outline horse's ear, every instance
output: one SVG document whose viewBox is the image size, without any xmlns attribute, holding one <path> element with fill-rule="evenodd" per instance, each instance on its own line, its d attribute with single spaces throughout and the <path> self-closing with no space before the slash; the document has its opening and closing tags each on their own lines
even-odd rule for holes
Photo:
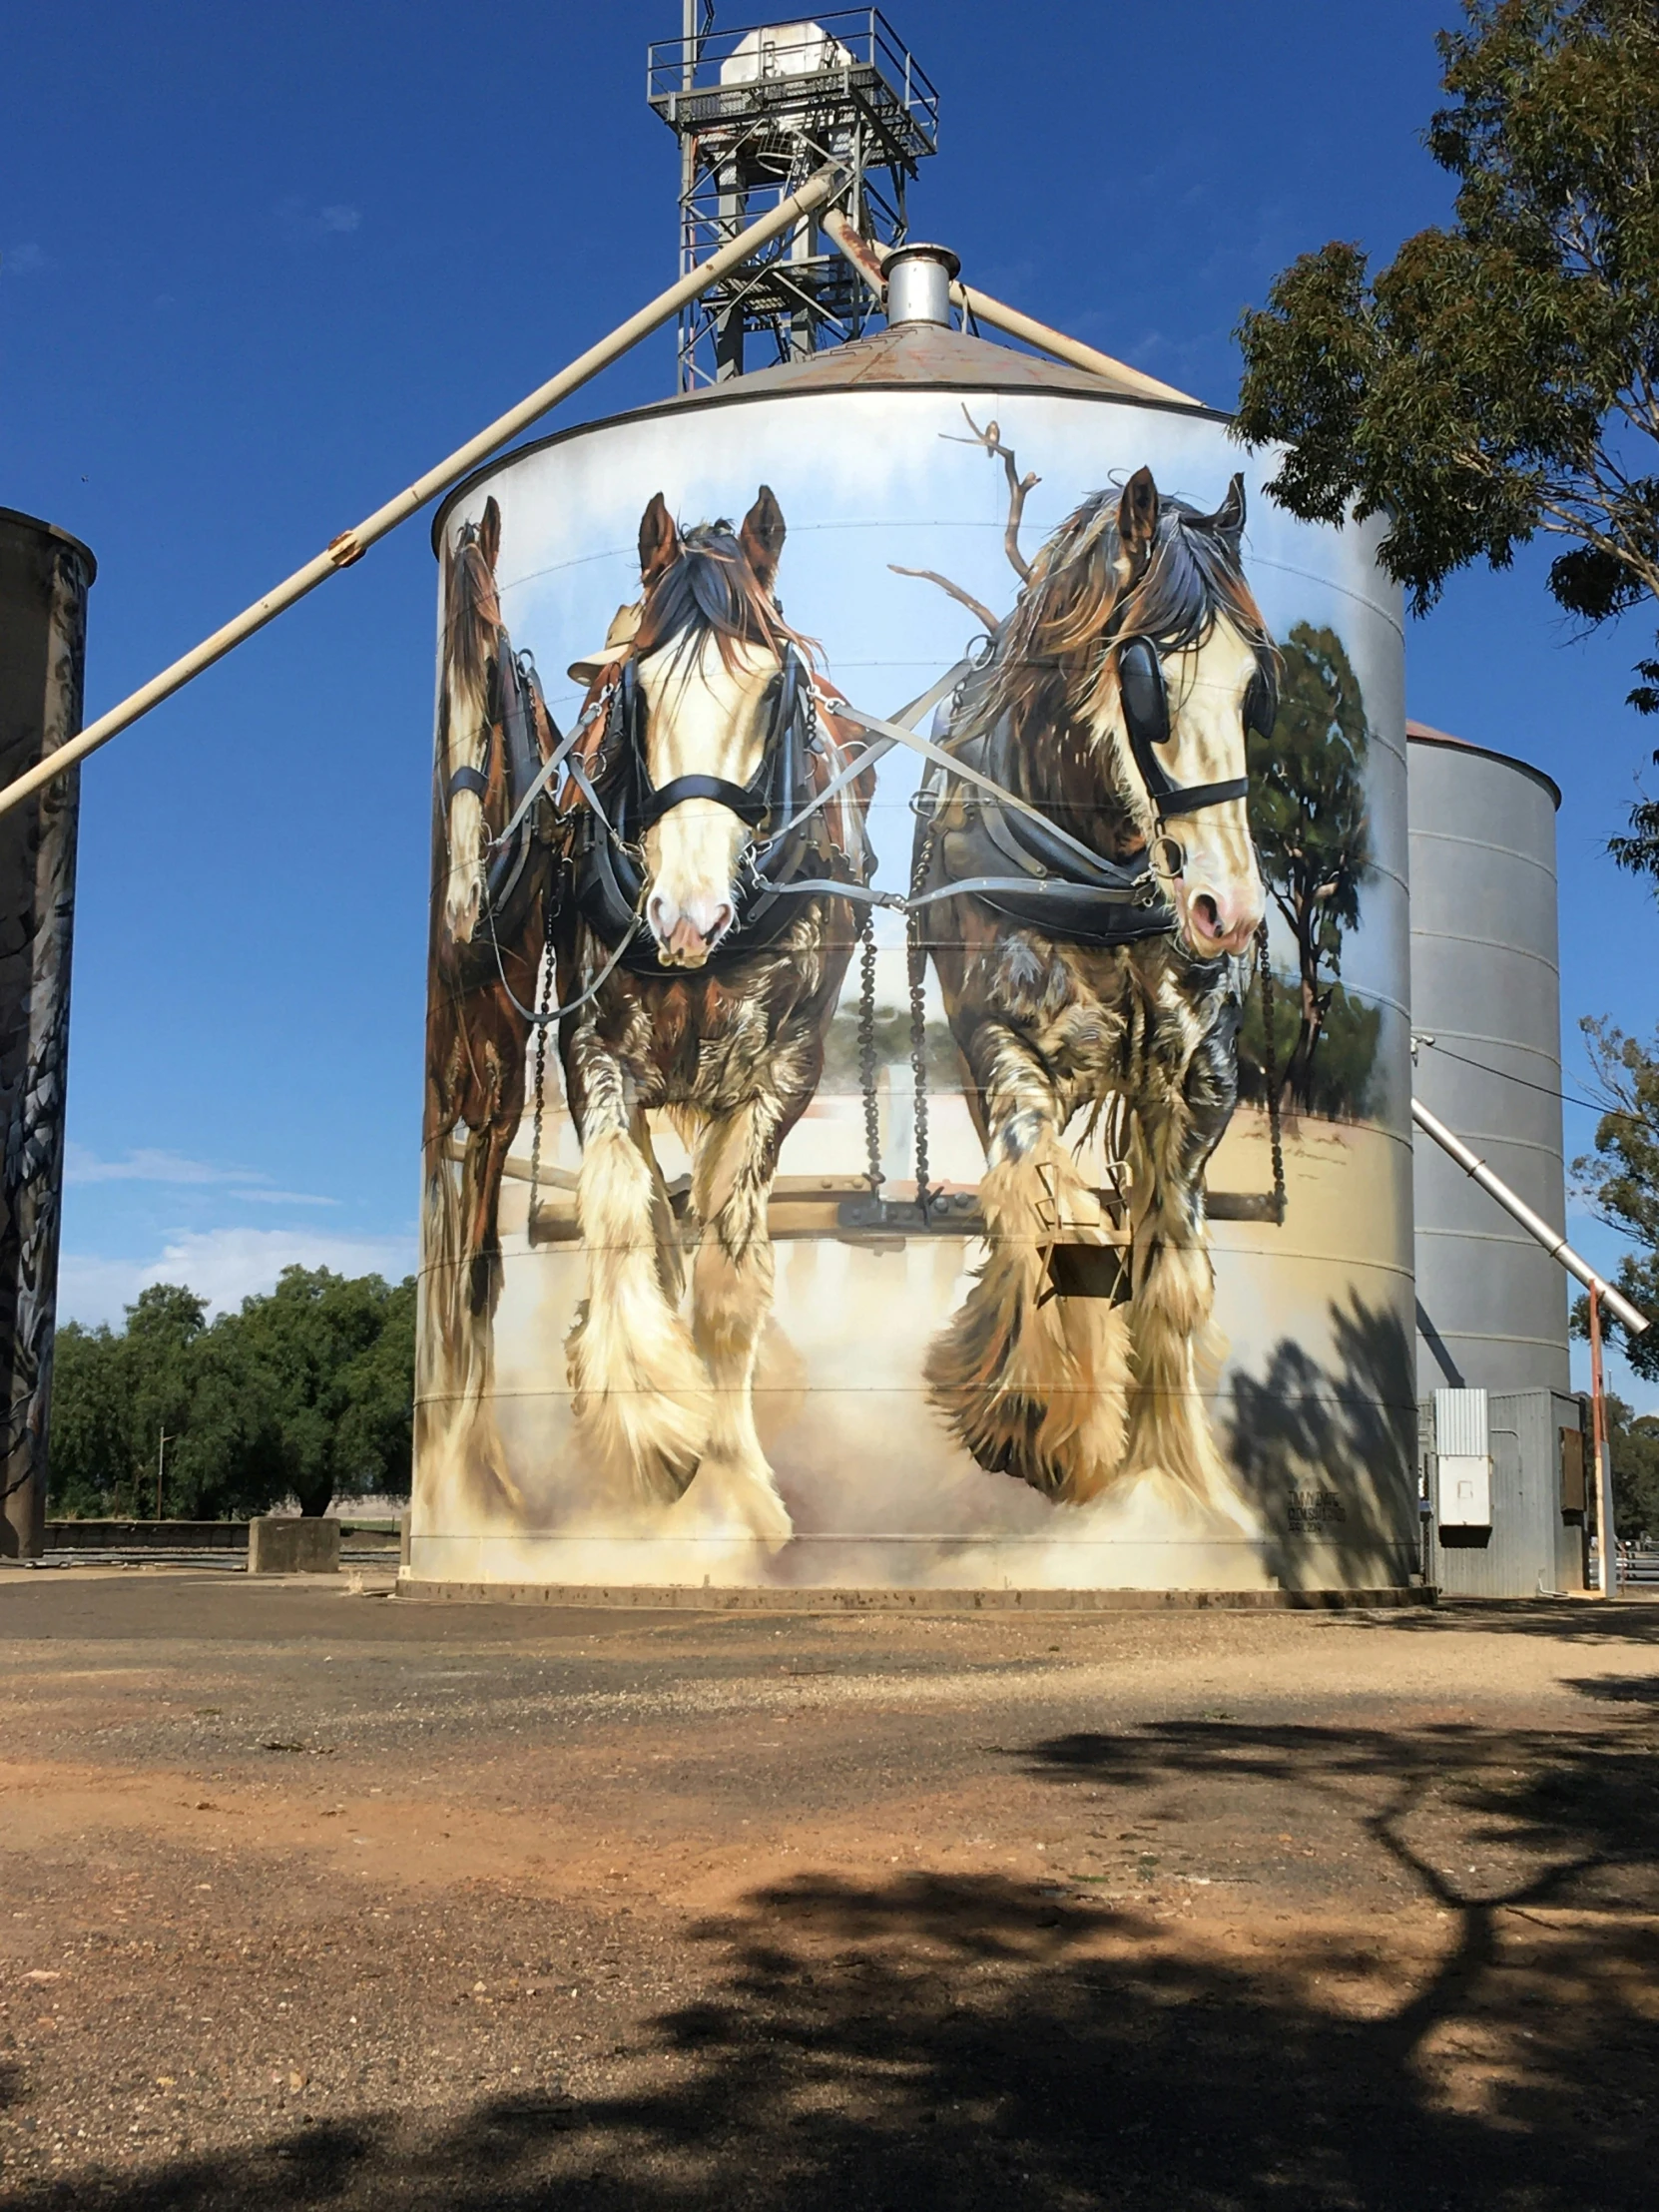
<svg viewBox="0 0 1659 2212">
<path fill-rule="evenodd" d="M 659 491 L 653 497 L 642 517 L 639 535 L 639 555 L 642 578 L 647 588 L 679 558 L 681 547 L 677 527 L 667 507 L 663 494 Z"/>
<path fill-rule="evenodd" d="M 1118 513 L 1118 529 L 1122 549 L 1137 570 L 1149 553 L 1156 537 L 1159 514 L 1159 494 L 1151 470 L 1143 464 L 1128 480 L 1121 495 Z"/>
<path fill-rule="evenodd" d="M 1232 478 L 1222 505 L 1207 521 L 1207 526 L 1212 532 L 1231 538 L 1236 542 L 1242 534 L 1246 522 L 1247 505 L 1242 472 L 1237 472 Z"/>
<path fill-rule="evenodd" d="M 497 499 L 492 495 L 487 499 L 479 527 L 479 547 L 492 574 L 496 567 L 501 535 L 501 515 Z"/>
<path fill-rule="evenodd" d="M 749 565 L 763 589 L 770 590 L 775 579 L 786 535 L 785 517 L 770 486 L 762 483 L 755 503 L 745 518 L 740 531 L 740 544 Z"/>
</svg>

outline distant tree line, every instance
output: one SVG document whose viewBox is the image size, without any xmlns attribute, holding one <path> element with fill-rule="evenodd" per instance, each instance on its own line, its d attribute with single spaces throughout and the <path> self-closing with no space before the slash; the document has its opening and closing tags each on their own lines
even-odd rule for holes
<svg viewBox="0 0 1659 2212">
<path fill-rule="evenodd" d="M 1615 1532 L 1619 1541 L 1651 1543 L 1659 1539 L 1659 1415 L 1635 1413 L 1627 1401 L 1610 1391 L 1606 1398 L 1608 1452 L 1613 1478 Z"/>
<path fill-rule="evenodd" d="M 160 1462 L 162 1518 L 232 1518 L 263 1511 L 291 1496 L 305 1514 L 324 1514 L 332 1500 L 375 1492 L 407 1493 L 410 1481 L 416 1291 L 412 1277 L 392 1286 L 375 1274 L 350 1280 L 324 1269 L 289 1267 L 272 1293 L 245 1299 L 239 1312 L 208 1322 L 206 1301 L 184 1286 L 154 1285 L 127 1309 L 123 1330 L 68 1323 L 57 1334 L 50 1440 L 50 1509 L 61 1517 L 155 1517 Z"/>
</svg>

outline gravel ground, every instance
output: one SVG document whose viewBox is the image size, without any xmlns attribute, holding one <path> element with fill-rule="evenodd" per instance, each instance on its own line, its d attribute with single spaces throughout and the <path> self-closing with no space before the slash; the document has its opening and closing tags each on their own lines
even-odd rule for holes
<svg viewBox="0 0 1659 2212">
<path fill-rule="evenodd" d="M 185 1570 L 0 1570 L 0 2204 L 371 2211 L 911 2207 L 1511 2207 L 1520 2212 L 1651 2206 L 1659 2195 L 1659 1606 L 1450 1607 L 1407 1615 L 765 1616 L 449 1606 Z"/>
</svg>

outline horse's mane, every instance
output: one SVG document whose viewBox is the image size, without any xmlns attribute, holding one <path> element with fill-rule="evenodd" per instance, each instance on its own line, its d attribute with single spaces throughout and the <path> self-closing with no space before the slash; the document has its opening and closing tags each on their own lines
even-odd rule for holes
<svg viewBox="0 0 1659 2212">
<path fill-rule="evenodd" d="M 753 646 L 781 657 L 790 645 L 810 659 L 818 655 L 817 643 L 787 625 L 775 600 L 754 574 L 731 521 L 724 518 L 683 531 L 677 559 L 649 586 L 633 651 L 638 660 L 673 644 L 688 667 L 705 637 L 714 636 L 725 670 L 735 668 L 737 647 Z"/>
<path fill-rule="evenodd" d="M 1109 489 L 1089 496 L 1061 525 L 1037 556 L 1026 588 L 1000 633 L 988 682 L 972 710 L 971 729 L 988 729 L 1006 712 L 1020 728 L 1038 708 L 1076 723 L 1093 722 L 1116 690 L 1116 645 L 1144 636 L 1163 654 L 1203 646 L 1223 614 L 1255 652 L 1270 683 L 1276 675 L 1279 656 L 1241 568 L 1237 535 L 1179 498 L 1161 495 L 1153 548 L 1141 576 L 1125 591 L 1122 586 L 1123 548 L 1118 525 L 1119 492 Z"/>
<path fill-rule="evenodd" d="M 475 529 L 469 528 L 463 532 L 449 563 L 445 592 L 445 650 L 453 681 L 481 695 L 486 682 L 488 661 L 502 620 L 495 574 Z"/>
</svg>

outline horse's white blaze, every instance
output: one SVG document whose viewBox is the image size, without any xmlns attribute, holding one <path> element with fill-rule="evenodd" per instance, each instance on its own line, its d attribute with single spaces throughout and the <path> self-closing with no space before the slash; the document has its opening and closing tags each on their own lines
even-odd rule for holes
<svg viewBox="0 0 1659 2212">
<path fill-rule="evenodd" d="M 723 665 L 717 640 L 710 634 L 690 661 L 668 645 L 639 664 L 639 678 L 647 705 L 646 757 L 651 783 L 659 790 L 679 777 L 702 775 L 746 786 L 759 770 L 767 734 L 765 693 L 779 671 L 776 656 L 759 648 L 732 647 L 733 668 Z M 751 831 L 738 816 L 715 800 L 695 797 L 678 805 L 653 826 L 643 841 L 649 882 L 645 915 L 667 965 L 701 967 L 734 921 L 737 901 L 735 877 Z"/>
<path fill-rule="evenodd" d="M 1178 788 L 1234 781 L 1247 773 L 1243 704 L 1257 670 L 1256 651 L 1224 617 L 1218 619 L 1203 646 L 1165 659 L 1170 702 L 1171 742 L 1159 750 L 1163 767 Z M 1181 931 L 1192 949 L 1203 957 L 1246 950 L 1265 912 L 1265 896 L 1244 798 L 1165 820 L 1165 830 L 1181 846 L 1185 861 L 1173 889 Z"/>
<path fill-rule="evenodd" d="M 484 887 L 484 819 L 482 801 L 473 792 L 461 791 L 448 798 L 445 816 L 448 861 L 444 898 L 444 924 L 450 939 L 458 944 L 471 941 L 481 910 Z M 484 735 L 484 706 L 468 684 L 459 683 L 452 674 L 447 679 L 447 745 L 444 769 L 446 790 L 456 770 L 481 765 Z"/>
</svg>

